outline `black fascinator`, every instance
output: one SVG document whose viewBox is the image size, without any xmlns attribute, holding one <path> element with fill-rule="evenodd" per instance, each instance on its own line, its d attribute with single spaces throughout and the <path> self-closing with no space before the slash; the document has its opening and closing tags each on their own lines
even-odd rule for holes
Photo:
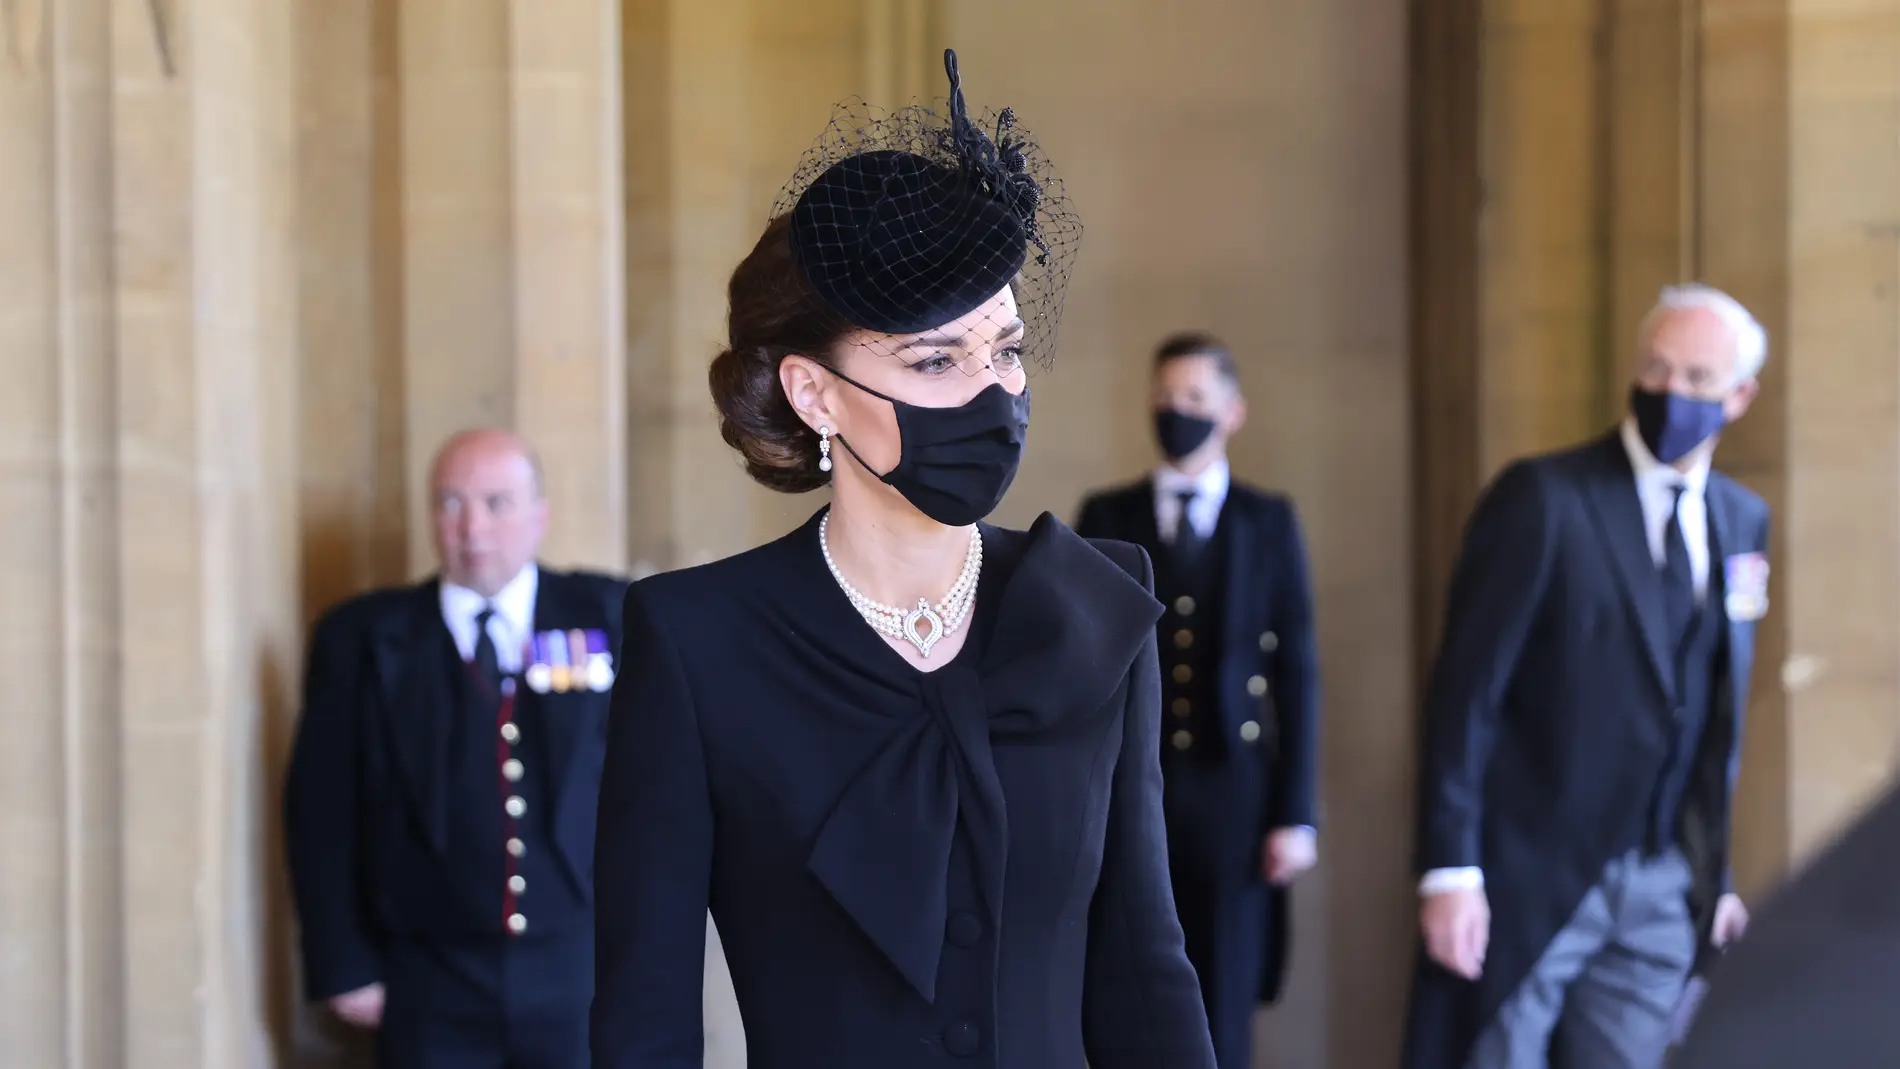
<svg viewBox="0 0 1900 1069">
<path fill-rule="evenodd" d="M 857 100 L 839 105 L 826 132 L 807 154 L 774 205 L 773 217 L 790 212 L 790 240 L 797 265 L 814 292 L 843 319 L 862 329 L 897 335 L 923 333 L 964 317 L 1011 285 L 1025 329 L 1021 352 L 1048 366 L 1064 293 L 1082 229 L 1057 179 L 1009 108 L 977 121 L 968 116 L 955 51 L 945 50 L 949 90 L 947 116 L 920 105 L 880 114 Z"/>
</svg>

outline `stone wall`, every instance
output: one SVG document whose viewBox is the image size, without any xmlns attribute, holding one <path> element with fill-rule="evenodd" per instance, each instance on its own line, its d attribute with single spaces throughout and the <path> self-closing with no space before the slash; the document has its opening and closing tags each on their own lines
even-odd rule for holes
<svg viewBox="0 0 1900 1069">
<path fill-rule="evenodd" d="M 645 572 L 719 557 L 781 532 L 820 504 L 749 485 L 712 428 L 703 371 L 721 336 L 724 285 L 786 175 L 841 96 L 893 102 L 941 91 L 940 48 L 954 42 L 978 103 L 1014 105 L 1060 165 L 1088 228 L 1054 371 L 1039 378 L 1031 457 L 1000 518 L 1018 524 L 1148 464 L 1143 414 L 1147 352 L 1169 330 L 1211 328 L 1234 344 L 1254 414 L 1234 457 L 1239 475 L 1295 495 L 1314 556 L 1326 677 L 1324 866 L 1301 890 L 1292 993 L 1260 1026 L 1275 1069 L 1389 1065 L 1398 1039 L 1414 918 L 1408 871 L 1416 676 L 1434 637 L 1448 559 L 1476 488 L 1509 457 L 1591 434 L 1615 416 L 1634 322 L 1660 283 L 1696 275 L 1731 288 L 1767 321 L 1775 342 L 1764 397 L 1721 459 L 1776 506 L 1774 610 L 1765 626 L 1739 833 L 1745 886 L 1758 889 L 1820 840 L 1888 773 L 1896 732 L 1900 451 L 1900 0 L 1278 0 L 1196 0 L 1167 10 L 1126 0 L 813 0 L 14 0 L 0 14 L 0 454 L 1 668 L 12 681 L 0 805 L 0 1064 L 50 1069 L 234 1069 L 361 1064 L 360 1045 L 297 1005 L 276 806 L 309 619 L 341 596 L 428 569 L 420 477 L 439 438 L 475 421 L 516 425 L 541 447 L 554 501 L 549 560 Z M 714 1063 L 742 1065 L 729 988 L 716 966 L 707 997 Z"/>
</svg>

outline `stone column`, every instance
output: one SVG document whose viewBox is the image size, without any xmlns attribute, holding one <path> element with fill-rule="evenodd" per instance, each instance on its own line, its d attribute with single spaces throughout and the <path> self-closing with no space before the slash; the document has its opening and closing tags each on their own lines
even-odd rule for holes
<svg viewBox="0 0 1900 1069">
<path fill-rule="evenodd" d="M 624 569 L 628 552 L 627 517 L 625 270 L 619 0 L 512 0 L 508 6 L 511 106 L 510 182 L 512 221 L 512 300 L 515 424 L 539 449 L 553 511 L 545 556 L 552 561 Z"/>
<path fill-rule="evenodd" d="M 185 6 L 71 2 L 9 5 L 4 97 L 9 233 L 21 236 L 0 254 L 9 283 L 9 324 L 0 350 L 13 411 L 4 422 L 15 520 L 7 529 L 7 656 L 26 656 L 10 676 L 21 686 L 19 766 L 6 772 L 22 863 L 7 866 L 5 913 L 29 926 L 4 937 L 22 952 L 4 979 L 11 1059 L 51 1067 L 268 1065 L 265 862 L 256 844 L 269 813 L 258 771 L 263 727 L 284 702 L 283 666 L 294 659 L 295 436 L 290 120 L 287 4 L 209 0 Z"/>
<path fill-rule="evenodd" d="M 737 461 L 716 433 L 705 373 L 724 336 L 725 288 L 730 272 L 758 236 L 765 214 L 749 194 L 751 132 L 750 8 L 740 0 L 637 0 L 624 6 L 624 29 L 628 232 L 628 401 L 633 554 L 637 570 L 659 570 L 714 559 L 753 545 L 749 493 L 742 479 L 730 478 Z"/>
<path fill-rule="evenodd" d="M 515 427 L 540 450 L 553 512 L 546 555 L 552 563 L 620 567 L 625 560 L 624 342 L 621 309 L 624 284 L 620 139 L 619 4 L 604 0 L 381 0 L 399 10 L 400 195 L 405 433 L 410 512 L 421 516 L 426 468 L 436 447 L 453 431 L 479 422 Z M 427 527 L 418 523 L 409 536 L 411 571 L 433 566 Z"/>
<path fill-rule="evenodd" d="M 1775 508 L 1772 603 L 1763 631 L 1737 835 L 1738 872 L 1749 886 L 1760 887 L 1820 844 L 1878 788 L 1893 768 L 1900 686 L 1900 522 L 1892 503 L 1900 477 L 1900 151 L 1892 133 L 1900 119 L 1900 4 L 1890 0 L 1766 3 L 1743 0 L 1703 0 L 1700 12 L 1699 264 L 1703 274 L 1749 303 L 1770 330 L 1771 355 L 1762 398 L 1723 455 Z"/>
<path fill-rule="evenodd" d="M 1628 353 L 1605 338 L 1608 269 L 1604 238 L 1609 130 L 1601 42 L 1608 31 L 1595 0 L 1506 0 L 1484 6 L 1481 62 L 1482 171 L 1485 197 L 1479 264 L 1480 295 L 1479 466 L 1486 477 L 1517 456 L 1578 441 L 1602 430 L 1601 367 L 1610 356 Z"/>
<path fill-rule="evenodd" d="M 264 1022 L 264 858 L 256 845 L 271 829 L 273 808 L 258 774 L 263 724 L 284 708 L 299 639 L 294 609 L 295 433 L 292 100 L 288 4 L 208 0 L 190 5 L 112 5 L 113 201 L 83 208 L 114 219 L 115 393 L 117 405 L 121 766 L 119 831 L 123 848 L 125 1064 L 132 1066 L 241 1066 L 271 1058 Z"/>
<path fill-rule="evenodd" d="M 510 49 L 510 4 L 504 0 L 380 0 L 397 10 L 400 194 L 402 366 L 408 515 L 426 516 L 425 480 L 432 453 L 450 433 L 472 424 L 514 425 L 516 413 L 516 279 Z M 410 527 L 408 564 L 417 575 L 435 566 L 427 523 Z"/>
<path fill-rule="evenodd" d="M 124 1065 L 124 1047 L 117 1025 L 126 997 L 116 978 L 124 959 L 124 924 L 118 905 L 123 885 L 117 781 L 120 624 L 117 411 L 114 390 L 111 200 L 111 40 L 108 4 L 27 3 L 6 8 L 0 35 L 0 217 L 0 377 L 0 490 L 8 519 L 0 531 L 0 666 L 9 682 L 9 745 L 0 752 L 0 781 L 9 785 L 0 827 L 13 852 L 0 874 L 0 943 L 9 947 L 9 965 L 0 975 L 6 1049 L 19 1063 L 73 1069 Z"/>
</svg>

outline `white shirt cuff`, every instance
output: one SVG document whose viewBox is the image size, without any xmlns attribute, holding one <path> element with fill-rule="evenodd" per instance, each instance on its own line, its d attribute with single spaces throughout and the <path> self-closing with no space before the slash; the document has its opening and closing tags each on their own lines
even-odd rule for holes
<svg viewBox="0 0 1900 1069">
<path fill-rule="evenodd" d="M 1426 872 L 1420 882 L 1418 890 L 1420 895 L 1427 896 L 1462 890 L 1481 890 L 1485 887 L 1482 869 L 1475 867 L 1433 869 Z"/>
</svg>

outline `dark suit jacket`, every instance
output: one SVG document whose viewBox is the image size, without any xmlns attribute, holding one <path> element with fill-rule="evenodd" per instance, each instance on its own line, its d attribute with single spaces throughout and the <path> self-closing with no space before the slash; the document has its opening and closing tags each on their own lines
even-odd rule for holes
<svg viewBox="0 0 1900 1069">
<path fill-rule="evenodd" d="M 1746 937 L 1731 947 L 1710 974 L 1710 987 L 1687 1037 L 1671 1063 L 1671 1069 L 1782 1069 L 1805 1066 L 1821 1069 L 1887 1069 L 1900 1064 L 1900 895 L 1900 788 L 1893 788 L 1879 800 L 1757 912 Z"/>
<path fill-rule="evenodd" d="M 438 582 L 431 580 L 412 587 L 370 591 L 325 612 L 312 630 L 301 715 L 289 765 L 284 801 L 291 886 L 299 918 L 305 995 L 320 1000 L 384 979 L 383 954 L 392 940 L 466 939 L 472 923 L 460 905 L 467 891 L 443 855 L 450 806 L 458 803 L 445 788 L 449 718 L 455 713 L 441 651 L 453 642 L 441 617 Z M 555 798 L 549 812 L 527 814 L 554 845 L 566 876 L 584 903 L 592 897 L 593 821 L 609 695 L 584 691 L 538 694 L 522 686 L 515 701 L 539 704 Z M 625 581 L 604 575 L 539 570 L 534 629 L 605 629 L 617 651 Z M 535 918 L 536 931 L 590 923 L 587 916 L 554 917 L 541 910 Z"/>
<path fill-rule="evenodd" d="M 1674 661 L 1666 645 L 1662 592 L 1630 463 L 1618 433 L 1580 447 L 1513 463 L 1488 488 L 1475 511 L 1453 576 L 1444 633 L 1426 697 L 1421 759 L 1417 870 L 1479 865 L 1491 904 L 1492 928 L 1483 976 L 1469 984 L 1420 955 L 1407 1044 L 1408 1069 L 1459 1069 L 1476 1035 L 1520 982 L 1616 853 L 1641 844 L 1655 784 L 1666 762 L 1673 734 Z M 1699 881 L 1691 905 L 1705 934 L 1717 895 L 1728 888 L 1728 818 L 1754 646 L 1754 622 L 1729 618 L 1728 660 L 1683 809 L 1682 844 Z M 1766 551 L 1769 513 L 1759 497 L 1719 472 L 1712 472 L 1707 486 L 1711 598 L 1722 595 L 1726 558 Z"/>
<path fill-rule="evenodd" d="M 1220 711 L 1231 739 L 1242 723 L 1253 719 L 1267 728 L 1270 744 L 1253 748 L 1268 783 L 1266 809 L 1254 815 L 1261 838 L 1271 828 L 1318 824 L 1317 800 L 1320 681 L 1310 577 L 1302 532 L 1291 500 L 1233 482 L 1218 520 L 1227 533 L 1220 659 Z M 1125 541 L 1142 547 L 1152 555 L 1164 550 L 1156 526 L 1153 483 L 1147 479 L 1089 496 L 1082 505 L 1076 528 L 1084 537 Z M 1248 685 L 1258 676 L 1269 684 L 1263 696 Z"/>
<path fill-rule="evenodd" d="M 1027 533 L 983 527 L 984 558 L 972 631 L 950 662 L 921 674 L 866 625 L 825 568 L 814 520 L 776 542 L 713 564 L 641 580 L 627 595 L 627 662 L 615 685 L 598 829 L 596 990 L 592 1022 L 593 1069 L 699 1069 L 703 1059 L 702 978 L 709 904 L 732 972 L 752 1069 L 877 1069 L 956 1063 L 1015 1069 L 1198 1069 L 1214 1067 L 1208 1026 L 1171 900 L 1161 814 L 1159 678 L 1148 561 L 1130 546 L 1095 547 L 1046 515 Z"/>
<path fill-rule="evenodd" d="M 1242 834 L 1225 834 L 1229 829 L 1209 828 L 1196 850 L 1242 850 L 1250 856 L 1235 871 L 1258 872 L 1258 854 L 1268 830 L 1283 827 L 1317 825 L 1320 678 L 1309 570 L 1302 532 L 1291 500 L 1232 481 L 1217 523 L 1225 535 L 1226 558 L 1221 569 L 1223 618 L 1220 629 L 1218 711 L 1228 739 L 1237 739 L 1242 725 L 1251 720 L 1266 728 L 1257 746 L 1229 751 L 1258 771 L 1256 780 L 1229 779 L 1237 797 L 1261 799 L 1259 811 L 1239 814 L 1242 802 L 1226 808 L 1238 820 L 1252 820 Z M 1165 552 L 1156 525 L 1154 483 L 1148 478 L 1086 497 L 1076 527 L 1083 536 L 1129 542 L 1153 554 Z M 1266 913 L 1263 924 L 1243 929 L 1266 933 L 1253 976 L 1232 978 L 1235 983 L 1257 984 L 1260 1001 L 1275 1002 L 1282 990 L 1290 938 L 1290 899 L 1284 888 L 1271 887 L 1262 899 Z M 1222 916 L 1239 907 L 1224 902 L 1203 906 Z"/>
</svg>

